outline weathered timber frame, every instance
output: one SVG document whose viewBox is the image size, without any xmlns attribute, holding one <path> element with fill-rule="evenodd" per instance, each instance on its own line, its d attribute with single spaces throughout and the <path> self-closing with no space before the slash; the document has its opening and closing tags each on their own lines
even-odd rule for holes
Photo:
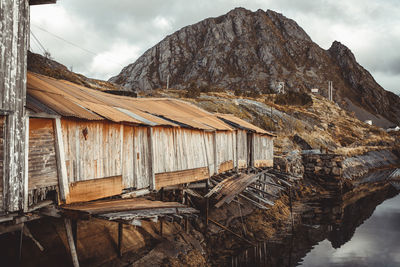
<svg viewBox="0 0 400 267">
<path fill-rule="evenodd" d="M 0 27 L 2 30 L 2 37 L 0 40 L 0 110 L 9 111 L 7 115 L 6 126 L 5 152 L 4 162 L 5 170 L 3 187 L 4 199 L 4 210 L 8 212 L 18 211 L 23 209 L 25 205 L 24 189 L 25 161 L 25 113 L 27 62 L 27 49 L 29 42 L 29 2 L 26 0 L 1 0 L 0 18 Z"/>
</svg>

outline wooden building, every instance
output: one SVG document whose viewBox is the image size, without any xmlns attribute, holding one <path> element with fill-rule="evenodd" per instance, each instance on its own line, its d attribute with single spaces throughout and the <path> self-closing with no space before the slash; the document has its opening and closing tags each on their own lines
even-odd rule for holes
<svg viewBox="0 0 400 267">
<path fill-rule="evenodd" d="M 272 134 L 231 115 L 209 113 L 193 105 L 180 100 L 172 99 L 133 98 L 108 94 L 67 82 L 28 72 L 28 86 L 27 107 L 29 116 L 28 197 L 30 205 L 45 198 L 59 185 L 60 199 L 67 203 L 87 201 L 133 191 L 144 193 L 169 186 L 200 181 L 219 173 L 237 168 L 258 167 L 272 167 Z"/>
<path fill-rule="evenodd" d="M 29 39 L 29 5 L 51 3 L 56 0 L 1 0 L 0 27 L 2 31 L 0 42 L 0 141 L 0 215 L 21 211 L 28 211 L 29 207 L 45 199 L 51 199 L 66 203 L 87 201 L 117 195 L 126 192 L 135 192 L 139 195 L 173 185 L 196 182 L 228 170 L 255 167 L 272 167 L 272 134 L 231 115 L 209 113 L 191 104 L 175 99 L 139 99 L 109 94 L 90 89 L 68 82 L 26 72 L 26 56 Z"/>
</svg>

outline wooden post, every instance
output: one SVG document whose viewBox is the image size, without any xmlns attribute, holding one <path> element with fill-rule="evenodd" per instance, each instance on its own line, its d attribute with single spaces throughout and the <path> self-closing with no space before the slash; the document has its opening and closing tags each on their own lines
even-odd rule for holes
<svg viewBox="0 0 400 267">
<path fill-rule="evenodd" d="M 164 201 L 164 187 L 162 187 L 160 191 L 160 200 L 163 201 Z"/>
<path fill-rule="evenodd" d="M 234 154 L 236 155 L 235 162 L 235 171 L 238 172 L 239 168 L 239 153 L 238 155 L 239 147 L 239 141 L 238 143 L 239 137 L 238 138 L 239 132 L 239 130 L 235 130 L 236 138 L 235 137 L 236 143 L 234 148 L 235 152 Z"/>
<path fill-rule="evenodd" d="M 76 220 L 72 220 L 71 222 L 72 232 L 75 246 L 77 249 L 77 243 L 78 235 L 77 237 L 78 231 L 78 221 Z"/>
<path fill-rule="evenodd" d="M 148 134 L 149 150 L 149 154 L 150 152 L 149 158 L 150 180 L 150 188 L 151 190 L 155 190 L 156 189 L 155 178 L 155 171 L 154 173 L 155 168 L 154 165 L 155 161 L 155 157 L 153 143 L 153 130 L 150 126 L 148 129 Z"/>
<path fill-rule="evenodd" d="M 13 0 L 9 0 L 5 1 L 1 0 L 0 9 L 0 26 L 1 30 L 0 47 L 0 111 L 7 111 L 4 146 L 4 160 L 3 164 L 5 172 L 3 187 L 3 191 L 4 197 L 3 202 L 6 211 L 11 212 L 19 211 L 23 209 L 25 204 L 24 202 L 25 148 L 25 115 L 26 93 L 27 59 L 27 50 L 29 43 L 29 1 Z"/>
<path fill-rule="evenodd" d="M 118 224 L 118 256 L 121 257 L 122 257 L 122 250 L 123 234 L 123 225 L 120 221 Z"/>
<path fill-rule="evenodd" d="M 214 144 L 213 150 L 214 154 L 214 175 L 218 174 L 218 159 L 217 142 L 217 134 L 216 130 L 213 134 Z"/>
<path fill-rule="evenodd" d="M 71 220 L 67 218 L 65 218 L 64 221 L 65 227 L 66 229 L 67 239 L 69 246 L 73 264 L 74 267 L 79 267 L 79 262 L 77 253 L 74 240 L 71 224 Z"/>
<path fill-rule="evenodd" d="M 206 205 L 205 212 L 206 222 L 206 226 L 208 229 L 209 215 L 209 199 L 210 198 L 206 197 Z M 209 188 L 209 178 L 206 182 L 206 191 L 208 194 Z"/>
<path fill-rule="evenodd" d="M 23 197 L 24 195 L 23 208 L 24 212 L 27 212 L 28 210 L 29 203 L 28 199 L 29 195 L 29 149 L 29 117 L 26 117 L 25 120 L 25 156 L 24 154 L 25 160 L 25 166 L 24 173 L 25 171 L 24 178 L 24 184 Z"/>
<path fill-rule="evenodd" d="M 22 226 L 20 231 L 19 250 L 18 259 L 18 263 L 21 264 L 22 258 L 22 245 L 23 237 L 24 227 L 24 223 L 22 223 Z"/>
<path fill-rule="evenodd" d="M 62 134 L 62 130 L 60 118 L 55 118 L 54 123 L 55 140 L 56 154 L 57 168 L 59 184 L 60 199 L 65 203 L 69 203 L 68 195 L 69 197 L 69 188 L 65 158 L 63 139 Z"/>
</svg>

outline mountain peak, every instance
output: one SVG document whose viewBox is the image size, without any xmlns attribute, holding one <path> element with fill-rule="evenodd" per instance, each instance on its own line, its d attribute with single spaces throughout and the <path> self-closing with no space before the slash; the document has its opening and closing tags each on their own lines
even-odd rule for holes
<svg viewBox="0 0 400 267">
<path fill-rule="evenodd" d="M 121 73 L 109 80 L 123 86 L 128 90 L 143 91 L 166 88 L 168 79 L 170 88 L 191 90 L 201 88 L 208 90 L 226 90 L 259 93 L 270 93 L 277 92 L 283 82 L 288 91 L 308 91 L 317 87 L 323 96 L 328 96 L 327 83 L 332 80 L 335 88 L 333 97 L 336 102 L 349 110 L 357 110 L 356 114 L 359 118 L 372 119 L 376 124 L 384 126 L 396 121 L 400 123 L 400 101 L 389 95 L 373 78 L 368 71 L 358 64 L 353 53 L 344 45 L 337 41 L 326 51 L 313 42 L 306 32 L 293 20 L 271 10 L 264 11 L 260 9 L 255 12 L 242 8 L 235 8 L 226 14 L 215 18 L 207 19 L 181 29 L 165 38 L 147 51 L 135 62 L 124 68 Z"/>
</svg>

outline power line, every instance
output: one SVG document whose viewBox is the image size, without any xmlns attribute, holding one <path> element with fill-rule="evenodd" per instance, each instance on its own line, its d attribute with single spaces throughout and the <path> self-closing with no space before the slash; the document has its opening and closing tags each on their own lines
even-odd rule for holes
<svg viewBox="0 0 400 267">
<path fill-rule="evenodd" d="M 45 29 L 41 27 L 34 24 L 32 24 L 32 25 L 41 30 L 64 42 L 68 43 L 68 44 L 84 51 L 87 53 L 91 54 L 95 56 L 97 56 L 100 54 L 82 47 L 63 38 L 53 33 L 52 33 Z M 120 63 L 115 61 L 108 58 L 105 58 L 106 60 L 111 62 L 115 64 L 117 64 L 123 67 L 124 65 Z"/>
<path fill-rule="evenodd" d="M 46 50 L 47 51 L 38 39 L 31 30 L 30 32 L 36 42 L 37 45 L 38 43 L 38 46 L 42 51 L 45 55 L 46 54 Z"/>
</svg>

